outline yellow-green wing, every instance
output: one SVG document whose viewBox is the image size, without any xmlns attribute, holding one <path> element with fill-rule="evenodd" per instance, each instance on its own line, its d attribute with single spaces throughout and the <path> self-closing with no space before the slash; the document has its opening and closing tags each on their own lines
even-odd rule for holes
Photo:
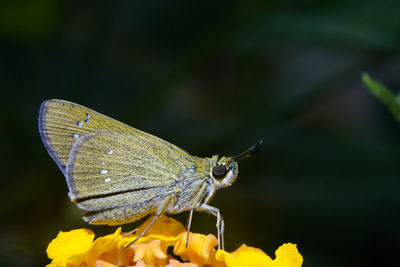
<svg viewBox="0 0 400 267">
<path fill-rule="evenodd" d="M 86 200 L 88 198 L 96 198 L 119 193 L 158 187 L 178 186 L 181 180 L 189 175 L 195 177 L 197 166 L 189 154 L 183 154 L 172 147 L 160 142 L 156 142 L 152 139 L 145 138 L 135 135 L 110 131 L 101 131 L 84 136 L 79 139 L 72 149 L 70 154 L 66 171 L 67 182 L 69 187 L 71 200 L 78 202 Z"/>
<path fill-rule="evenodd" d="M 135 221 L 150 213 L 154 213 L 167 196 L 173 194 L 173 187 L 163 187 L 161 188 L 152 188 L 122 193 L 104 197 L 85 200 L 77 204 L 82 209 L 89 211 L 84 217 L 84 220 L 92 224 L 99 224 L 118 225 Z"/>
<path fill-rule="evenodd" d="M 62 100 L 55 99 L 44 101 L 42 104 L 39 113 L 39 131 L 44 144 L 48 152 L 64 174 L 66 169 L 71 149 L 78 140 L 89 134 L 106 130 L 138 136 L 144 140 L 148 140 L 161 146 L 165 145 L 174 150 L 183 157 L 186 157 L 187 153 L 176 146 L 156 137 L 131 127 L 88 108 L 74 103 Z"/>
</svg>

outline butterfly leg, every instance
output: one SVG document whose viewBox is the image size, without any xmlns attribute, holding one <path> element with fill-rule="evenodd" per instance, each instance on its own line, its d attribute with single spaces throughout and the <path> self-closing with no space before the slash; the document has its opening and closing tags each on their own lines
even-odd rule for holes
<svg viewBox="0 0 400 267">
<path fill-rule="evenodd" d="M 189 215 L 187 225 L 187 232 L 186 243 L 185 247 L 187 248 L 188 247 L 189 235 L 191 225 L 193 213 L 194 209 L 191 209 Z"/>
<path fill-rule="evenodd" d="M 199 204 L 200 206 L 200 201 L 204 191 L 206 190 L 208 186 L 207 183 L 203 183 L 203 184 L 199 191 L 195 197 L 192 201 L 192 206 L 190 209 L 190 211 L 187 224 L 187 232 L 186 243 L 185 247 L 187 248 L 189 240 L 189 236 L 192 219 L 194 209 L 198 208 Z"/>
<path fill-rule="evenodd" d="M 216 223 L 218 238 L 218 249 L 220 249 L 222 243 L 222 248 L 224 251 L 224 221 L 219 209 L 206 204 L 202 204 L 198 209 L 200 211 L 202 211 L 208 213 L 217 217 L 217 225 Z"/>
<path fill-rule="evenodd" d="M 134 233 L 139 229 L 137 228 L 135 228 L 135 229 L 128 232 L 122 234 L 123 237 L 127 236 Z"/>
<path fill-rule="evenodd" d="M 152 221 L 150 223 L 145 229 L 142 233 L 126 246 L 125 246 L 124 250 L 128 248 L 129 246 L 133 244 L 139 239 L 144 236 L 144 235 L 148 230 L 154 223 L 159 217 L 163 212 L 169 203 L 169 202 L 172 198 L 172 195 L 171 195 L 167 197 L 166 197 L 162 203 L 157 209 L 154 215 L 154 217 Z"/>
</svg>

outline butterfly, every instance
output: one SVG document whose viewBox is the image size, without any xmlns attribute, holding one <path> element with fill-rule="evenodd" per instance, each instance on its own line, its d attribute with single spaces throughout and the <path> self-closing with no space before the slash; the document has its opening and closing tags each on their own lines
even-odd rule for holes
<svg viewBox="0 0 400 267">
<path fill-rule="evenodd" d="M 180 148 L 155 136 L 136 129 L 83 106 L 63 100 L 54 99 L 43 101 L 39 113 L 39 133 L 47 150 L 66 178 L 71 201 L 87 212 L 83 219 L 91 224 L 119 225 L 135 221 L 149 214 L 153 214 L 154 218 L 148 226 L 132 243 L 141 238 L 162 213 L 173 214 L 189 211 L 188 228 L 189 233 L 193 211 L 205 212 L 217 217 L 218 246 L 223 245 L 224 222 L 219 209 L 210 205 L 210 201 L 218 189 L 228 187 L 236 180 L 238 173 L 238 160 L 248 157 L 258 152 L 261 141 L 235 157 L 229 157 L 216 155 L 204 158 L 191 155 Z"/>
</svg>

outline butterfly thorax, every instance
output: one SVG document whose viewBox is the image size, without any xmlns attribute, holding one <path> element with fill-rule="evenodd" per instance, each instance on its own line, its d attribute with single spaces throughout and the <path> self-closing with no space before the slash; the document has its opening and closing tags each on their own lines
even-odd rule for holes
<svg viewBox="0 0 400 267">
<path fill-rule="evenodd" d="M 231 157 L 222 157 L 215 155 L 211 158 L 205 158 L 193 157 L 193 161 L 195 168 L 187 169 L 181 173 L 178 186 L 176 186 L 173 195 L 173 199 L 168 208 L 168 213 L 177 213 L 190 210 L 197 207 L 201 204 L 206 204 L 211 201 L 215 193 L 218 189 L 230 186 L 236 179 L 238 174 L 238 168 L 237 163 L 233 161 Z M 224 170 L 220 171 L 222 167 Z"/>
<path fill-rule="evenodd" d="M 192 164 L 191 168 L 185 168 L 180 170 L 178 176 L 174 179 L 175 181 L 174 191 L 172 194 L 172 200 L 169 204 L 167 208 L 167 212 L 173 214 L 178 213 L 192 209 L 200 190 L 205 182 L 210 179 L 209 175 L 209 170 L 213 164 L 212 159 L 210 158 L 203 158 L 192 156 Z M 203 195 L 199 198 L 202 199 Z"/>
</svg>

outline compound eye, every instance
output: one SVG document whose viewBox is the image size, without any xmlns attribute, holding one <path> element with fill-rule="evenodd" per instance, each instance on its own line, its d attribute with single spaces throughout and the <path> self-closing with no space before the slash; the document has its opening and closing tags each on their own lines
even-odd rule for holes
<svg viewBox="0 0 400 267">
<path fill-rule="evenodd" d="M 212 170 L 212 174 L 214 178 L 224 178 L 227 171 L 224 165 L 218 165 L 214 166 Z"/>
</svg>

